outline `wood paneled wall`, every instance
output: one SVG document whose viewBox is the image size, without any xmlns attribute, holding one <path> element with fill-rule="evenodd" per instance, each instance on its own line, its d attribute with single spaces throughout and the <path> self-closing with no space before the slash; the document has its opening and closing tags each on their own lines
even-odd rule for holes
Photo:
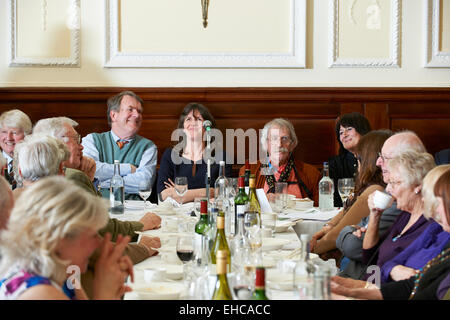
<svg viewBox="0 0 450 320">
<path fill-rule="evenodd" d="M 276 117 L 286 117 L 294 124 L 299 140 L 299 145 L 296 150 L 296 156 L 309 163 L 319 166 L 331 156 L 337 153 L 338 146 L 334 132 L 335 120 L 339 115 L 354 111 L 360 112 L 368 118 L 373 129 L 388 128 L 394 131 L 405 129 L 414 130 L 424 142 L 429 152 L 433 154 L 441 149 L 450 148 L 450 88 L 0 88 L 0 112 L 14 108 L 18 108 L 28 114 L 34 123 L 41 118 L 60 116 L 67 116 L 79 122 L 78 132 L 84 136 L 91 132 L 100 132 L 109 130 L 106 118 L 106 100 L 111 96 L 123 90 L 132 90 L 144 99 L 144 119 L 140 134 L 154 141 L 159 148 L 159 158 L 166 147 L 171 145 L 170 136 L 177 123 L 180 112 L 187 103 L 196 101 L 207 106 L 216 119 L 219 128 L 225 135 L 225 129 L 261 129 L 266 122 Z"/>
</svg>

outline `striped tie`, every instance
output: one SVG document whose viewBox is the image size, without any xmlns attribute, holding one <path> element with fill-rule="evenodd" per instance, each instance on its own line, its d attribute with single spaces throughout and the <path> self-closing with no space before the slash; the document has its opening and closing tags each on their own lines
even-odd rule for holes
<svg viewBox="0 0 450 320">
<path fill-rule="evenodd" d="M 116 142 L 119 148 L 122 149 L 124 145 L 125 145 L 130 141 L 123 140 L 119 140 Z"/>
</svg>

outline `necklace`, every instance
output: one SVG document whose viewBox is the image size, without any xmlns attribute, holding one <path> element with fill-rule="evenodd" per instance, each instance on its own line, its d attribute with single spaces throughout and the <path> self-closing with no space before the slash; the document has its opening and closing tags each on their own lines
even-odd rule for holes
<svg viewBox="0 0 450 320">
<path fill-rule="evenodd" d="M 409 298 L 411 300 L 414 296 L 416 293 L 419 286 L 420 281 L 425 273 L 433 266 L 437 264 L 439 264 L 449 259 L 450 255 L 447 254 L 450 253 L 450 248 L 446 248 L 448 249 L 441 251 L 441 253 L 431 260 L 421 269 L 419 273 L 415 276 L 416 278 L 414 282 L 414 287 L 411 294 Z"/>
</svg>

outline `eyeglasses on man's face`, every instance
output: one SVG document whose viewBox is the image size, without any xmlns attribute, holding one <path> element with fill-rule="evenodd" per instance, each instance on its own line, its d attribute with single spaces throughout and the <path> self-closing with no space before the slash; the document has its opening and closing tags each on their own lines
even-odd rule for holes
<svg viewBox="0 0 450 320">
<path fill-rule="evenodd" d="M 74 141 L 78 144 L 81 144 L 81 135 L 77 133 L 76 135 L 67 135 L 62 138 L 69 138 Z"/>
</svg>

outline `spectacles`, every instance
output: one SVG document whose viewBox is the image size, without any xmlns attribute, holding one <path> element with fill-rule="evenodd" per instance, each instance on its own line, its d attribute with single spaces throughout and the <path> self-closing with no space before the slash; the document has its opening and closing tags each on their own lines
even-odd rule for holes
<svg viewBox="0 0 450 320">
<path fill-rule="evenodd" d="M 276 141 L 281 140 L 281 143 L 284 144 L 289 143 L 291 142 L 291 138 L 287 136 L 277 137 L 279 136 L 271 136 L 270 141 L 273 142 L 278 142 Z"/>
<path fill-rule="evenodd" d="M 81 144 L 81 135 L 79 134 L 74 135 L 76 136 L 63 136 L 63 138 L 68 138 L 73 139 L 71 140 L 78 142 L 76 143 Z"/>
<path fill-rule="evenodd" d="M 378 152 L 378 157 L 382 159 L 383 163 L 384 162 L 388 160 L 392 159 L 392 157 L 389 157 L 383 156 L 381 152 Z"/>
</svg>

